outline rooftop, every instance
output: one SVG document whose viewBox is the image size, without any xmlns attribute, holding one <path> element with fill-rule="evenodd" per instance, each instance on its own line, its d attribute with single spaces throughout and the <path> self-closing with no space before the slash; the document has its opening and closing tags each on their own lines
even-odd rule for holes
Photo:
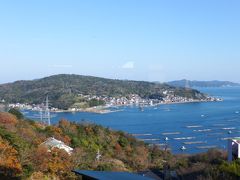
<svg viewBox="0 0 240 180">
<path fill-rule="evenodd" d="M 45 142 L 44 141 L 41 145 L 47 146 L 49 149 L 53 148 L 57 148 L 65 150 L 68 154 L 71 154 L 71 151 L 74 150 L 70 147 L 66 145 L 65 144 L 65 143 L 56 139 L 52 137 L 48 138 Z"/>
<path fill-rule="evenodd" d="M 233 138 L 232 140 L 239 144 L 240 144 L 240 137 L 236 137 L 238 138 Z"/>
</svg>

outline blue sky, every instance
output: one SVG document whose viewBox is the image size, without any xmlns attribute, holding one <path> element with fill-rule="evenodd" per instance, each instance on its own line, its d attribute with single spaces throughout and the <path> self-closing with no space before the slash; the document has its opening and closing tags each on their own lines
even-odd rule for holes
<svg viewBox="0 0 240 180">
<path fill-rule="evenodd" d="M 169 0 L 110 0 L 89 0 L 85 1 L 77 0 L 20 0 L 0 0 L 0 58 L 1 62 L 0 83 L 10 82 L 21 79 L 34 79 L 54 74 L 65 73 L 89 75 L 112 78 L 154 81 L 166 81 L 186 78 L 193 80 L 229 80 L 239 82 L 240 54 L 240 0 Z"/>
</svg>

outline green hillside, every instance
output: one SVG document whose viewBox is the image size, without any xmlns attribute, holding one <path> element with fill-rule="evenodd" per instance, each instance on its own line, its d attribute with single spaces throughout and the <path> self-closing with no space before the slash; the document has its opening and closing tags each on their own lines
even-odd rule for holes
<svg viewBox="0 0 240 180">
<path fill-rule="evenodd" d="M 172 92 L 176 95 L 195 99 L 204 98 L 204 95 L 198 91 L 190 89 L 178 88 L 170 86 L 166 84 L 160 84 L 148 82 L 140 81 L 117 80 L 94 77 L 90 76 L 72 75 L 60 74 L 62 75 L 56 75 L 40 79 L 29 81 L 17 81 L 13 83 L 4 84 L 0 85 L 0 98 L 10 103 L 22 103 L 39 104 L 43 102 L 47 93 L 53 107 L 56 107 L 62 109 L 66 109 L 75 103 L 85 102 L 86 100 L 79 97 L 79 94 L 88 95 L 92 95 L 113 97 L 126 96 L 130 94 L 138 94 L 141 98 L 162 97 L 166 96 L 163 92 L 167 90 Z M 100 105 L 105 103 L 103 102 L 92 102 L 94 104 Z M 91 106 L 91 102 L 89 103 Z"/>
</svg>

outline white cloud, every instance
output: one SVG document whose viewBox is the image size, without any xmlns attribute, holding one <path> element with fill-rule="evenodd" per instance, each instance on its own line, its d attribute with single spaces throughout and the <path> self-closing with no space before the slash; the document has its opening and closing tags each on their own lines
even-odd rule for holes
<svg viewBox="0 0 240 180">
<path fill-rule="evenodd" d="M 135 65 L 136 64 L 132 61 L 128 61 L 130 62 L 126 62 L 122 67 L 124 69 L 134 69 Z"/>
</svg>

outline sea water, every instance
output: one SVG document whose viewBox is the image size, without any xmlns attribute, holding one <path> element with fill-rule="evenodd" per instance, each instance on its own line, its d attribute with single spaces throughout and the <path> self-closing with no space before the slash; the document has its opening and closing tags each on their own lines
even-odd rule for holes
<svg viewBox="0 0 240 180">
<path fill-rule="evenodd" d="M 217 148 L 226 149 L 227 145 L 227 139 L 233 137 L 240 137 L 240 87 L 223 87 L 221 88 L 201 88 L 200 91 L 215 97 L 223 98 L 225 100 L 221 102 L 210 102 L 194 103 L 176 104 L 162 105 L 151 107 L 144 107 L 144 111 L 140 111 L 138 107 L 117 107 L 113 110 L 122 110 L 117 112 L 105 114 L 101 114 L 80 112 L 70 113 L 71 112 L 59 113 L 52 113 L 53 116 L 51 120 L 52 123 L 56 123 L 62 118 L 77 122 L 86 121 L 98 124 L 116 130 L 121 130 L 132 134 L 137 138 L 151 144 L 156 144 L 165 149 L 166 148 L 170 149 L 174 154 L 183 153 L 197 153 L 206 151 L 210 148 Z M 36 113 L 37 112 L 25 111 L 25 115 L 28 117 L 33 118 Z M 184 146 L 187 150 L 180 150 Z"/>
</svg>

